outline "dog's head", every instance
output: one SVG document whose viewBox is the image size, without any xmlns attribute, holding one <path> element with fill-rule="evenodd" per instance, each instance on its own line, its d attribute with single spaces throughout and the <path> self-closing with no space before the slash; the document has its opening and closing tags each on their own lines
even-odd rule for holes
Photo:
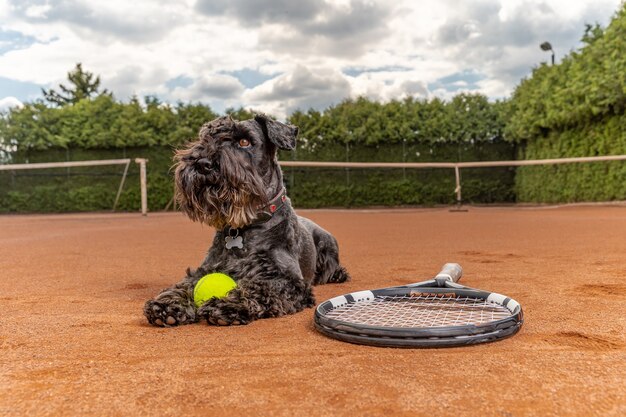
<svg viewBox="0 0 626 417">
<path fill-rule="evenodd" d="M 227 116 L 216 119 L 202 126 L 197 139 L 175 153 L 176 167 L 175 171 L 176 197 L 182 209 L 192 220 L 202 222 L 219 229 L 229 225 L 234 228 L 239 228 L 251 223 L 256 217 L 258 209 L 266 204 L 282 187 L 282 176 L 276 157 L 277 149 L 294 150 L 298 128 L 278 122 L 260 113 L 254 119 L 238 122 Z"/>
</svg>

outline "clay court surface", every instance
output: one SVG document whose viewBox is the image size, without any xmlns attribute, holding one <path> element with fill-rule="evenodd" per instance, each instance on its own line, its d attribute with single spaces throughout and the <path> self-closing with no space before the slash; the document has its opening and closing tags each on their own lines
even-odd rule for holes
<svg viewBox="0 0 626 417">
<path fill-rule="evenodd" d="M 520 333 L 504 341 L 471 347 L 431 350 L 377 348 L 347 344 L 323 337 L 312 328 L 313 308 L 289 317 L 256 321 L 252 325 L 223 328 L 200 324 L 168 329 L 149 327 L 142 315 L 143 302 L 182 277 L 186 266 L 198 266 L 213 236 L 212 230 L 189 221 L 180 214 L 96 214 L 0 216 L 0 415 L 188 416 L 192 415 L 365 416 L 529 416 L 626 415 L 626 206 L 549 208 L 471 208 L 467 213 L 450 213 L 447 209 L 298 211 L 334 233 L 340 243 L 342 260 L 354 278 L 348 283 L 315 287 L 318 302 L 345 292 L 407 283 L 431 277 L 447 261 L 459 262 L 465 268 L 464 284 L 506 294 L 521 302 L 527 319 Z"/>
</svg>

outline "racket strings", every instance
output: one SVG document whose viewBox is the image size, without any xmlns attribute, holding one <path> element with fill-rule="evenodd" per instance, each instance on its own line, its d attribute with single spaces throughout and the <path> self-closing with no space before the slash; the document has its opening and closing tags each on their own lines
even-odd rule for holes
<svg viewBox="0 0 626 417">
<path fill-rule="evenodd" d="M 349 303 L 335 308 L 326 314 L 327 318 L 358 324 L 385 327 L 444 327 L 485 324 L 510 317 L 511 313 L 506 307 L 480 298 L 464 297 L 442 297 L 435 294 L 422 294 L 418 296 L 381 296 L 371 300 Z"/>
</svg>

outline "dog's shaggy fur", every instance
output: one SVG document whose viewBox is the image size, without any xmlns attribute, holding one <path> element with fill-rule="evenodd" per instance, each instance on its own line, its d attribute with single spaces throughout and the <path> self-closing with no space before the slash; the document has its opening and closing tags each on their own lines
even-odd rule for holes
<svg viewBox="0 0 626 417">
<path fill-rule="evenodd" d="M 151 325 L 172 326 L 191 323 L 204 319 L 210 324 L 225 325 L 249 323 L 259 318 L 274 317 L 297 312 L 315 304 L 311 285 L 346 281 L 350 277 L 339 262 L 337 242 L 333 236 L 310 220 L 296 215 L 288 198 L 281 200 L 277 210 L 269 215 L 268 203 L 281 194 L 283 187 L 283 177 L 276 157 L 277 149 L 294 149 L 298 128 L 271 119 L 263 115 L 257 115 L 254 119 L 238 122 L 223 116 L 203 126 L 196 140 L 177 152 L 175 176 L 177 199 L 183 210 L 191 219 L 214 227 L 218 230 L 206 258 L 197 270 L 189 270 L 182 281 L 163 291 L 145 304 L 144 312 Z M 238 286 L 223 299 L 212 298 L 196 309 L 193 298 L 193 288 L 201 277 L 212 272 L 223 272 L 234 278 Z M 225 241 L 227 236 L 236 234 L 243 238 L 243 248 L 235 247 L 228 248 Z"/>
</svg>

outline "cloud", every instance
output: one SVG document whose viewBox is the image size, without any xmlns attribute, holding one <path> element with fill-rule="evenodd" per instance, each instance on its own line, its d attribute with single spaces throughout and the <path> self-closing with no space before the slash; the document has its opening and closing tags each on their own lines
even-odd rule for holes
<svg viewBox="0 0 626 417">
<path fill-rule="evenodd" d="M 0 113 L 4 112 L 14 107 L 19 107 L 23 106 L 23 103 L 15 97 L 9 96 L 1 99 L 0 100 Z"/>
<path fill-rule="evenodd" d="M 103 79 L 101 77 L 101 86 L 114 92 L 116 98 L 126 100 L 133 96 L 138 95 L 136 88 L 143 76 L 143 68 L 136 66 L 126 66 L 120 68 L 114 75 Z"/>
<path fill-rule="evenodd" d="M 233 101 L 239 98 L 244 91 L 245 88 L 238 79 L 232 76 L 220 74 L 213 74 L 195 80 L 186 87 L 180 86 L 173 89 L 171 96 L 179 100 L 188 101 L 202 101 L 209 102 L 214 100 L 227 101 Z"/>
<path fill-rule="evenodd" d="M 169 89 L 172 90 L 178 87 L 185 88 L 186 88 L 192 85 L 194 80 L 190 77 L 185 75 L 180 75 L 178 76 L 170 79 L 165 82 L 165 86 Z"/>
<path fill-rule="evenodd" d="M 347 77 L 351 84 L 352 96 L 362 96 L 373 100 L 386 102 L 392 100 L 400 100 L 408 97 L 429 98 L 431 95 L 426 82 L 422 80 L 423 76 L 419 72 L 413 71 L 404 71 L 399 73 L 389 72 L 371 72 L 363 73 L 355 77 Z"/>
<path fill-rule="evenodd" d="M 247 26 L 251 26 L 258 27 L 266 23 L 274 23 L 278 22 L 293 25 L 307 22 L 316 17 L 324 9 L 325 5 L 324 1 L 320 0 L 301 0 L 297 1 L 287 0 L 198 0 L 196 4 L 196 10 L 207 15 L 214 16 L 225 16 L 239 21 Z"/>
<path fill-rule="evenodd" d="M 417 97 L 427 97 L 429 94 L 429 90 L 425 82 L 417 80 L 407 80 L 400 83 L 398 91 L 394 93 L 394 97 L 403 98 L 408 96 Z"/>
<path fill-rule="evenodd" d="M 480 85 L 478 83 L 486 78 L 486 76 L 476 71 L 466 70 L 439 78 L 435 81 L 428 84 L 428 89 L 431 91 L 435 91 L 442 89 L 448 92 L 467 91 L 480 89 Z"/>
<path fill-rule="evenodd" d="M 292 70 L 253 89 L 246 92 L 245 99 L 252 103 L 254 108 L 267 111 L 272 114 L 283 116 L 298 109 L 305 110 L 309 108 L 323 108 L 339 102 L 345 98 L 350 97 L 351 89 L 350 84 L 343 74 L 336 70 L 321 68 L 314 69 L 298 65 Z"/>
<path fill-rule="evenodd" d="M 351 67 L 343 68 L 342 71 L 345 74 L 354 77 L 358 76 L 364 73 L 385 72 L 399 72 L 410 71 L 411 67 L 392 65 L 387 66 L 375 67 Z"/>
<path fill-rule="evenodd" d="M 435 34 L 435 39 L 439 46 L 482 46 L 482 49 L 476 48 L 477 52 L 494 51 L 488 47 L 501 46 L 510 46 L 519 47 L 538 42 L 543 36 L 555 36 L 560 39 L 572 37 L 572 30 L 578 32 L 581 28 L 575 28 L 567 21 L 560 19 L 555 10 L 544 2 L 534 2 L 528 1 L 518 2 L 516 9 L 506 14 L 502 14 L 503 6 L 499 0 L 487 0 L 471 5 L 466 3 L 458 4 L 451 15 Z"/>
<path fill-rule="evenodd" d="M 243 85 L 235 77 L 222 75 L 215 75 L 210 77 L 202 79 L 198 82 L 193 84 L 190 88 L 197 90 L 197 94 L 202 97 L 224 99 L 231 99 L 238 98 L 244 90 Z"/>
<path fill-rule="evenodd" d="M 243 68 L 240 70 L 224 72 L 224 74 L 231 75 L 238 79 L 246 88 L 253 88 L 261 84 L 266 81 L 271 79 L 279 75 L 279 73 L 274 73 L 266 74 L 260 71 L 253 69 L 247 68 Z"/>
<path fill-rule="evenodd" d="M 239 0 L 227 1 L 199 0 L 196 6 L 197 10 L 209 16 L 221 16 L 234 20 L 241 26 L 258 28 L 259 37 L 258 48 L 278 53 L 293 55 L 306 55 L 317 54 L 333 56 L 360 56 L 379 41 L 387 37 L 391 33 L 385 22 L 393 9 L 389 4 L 362 0 L 350 0 L 341 4 L 332 3 L 316 0 L 291 1 L 287 0 Z"/>
<path fill-rule="evenodd" d="M 109 38 L 116 38 L 138 43 L 147 42 L 153 42 L 162 38 L 181 21 L 175 7 L 167 6 L 166 2 L 139 0 L 134 0 L 133 7 L 118 7 L 121 1 L 91 2 L 83 0 L 61 0 L 51 3 L 46 0 L 10 0 L 14 15 L 34 24 L 64 23 L 68 25 L 80 34 L 96 34 L 105 37 L 98 40 L 105 42 Z"/>
</svg>

